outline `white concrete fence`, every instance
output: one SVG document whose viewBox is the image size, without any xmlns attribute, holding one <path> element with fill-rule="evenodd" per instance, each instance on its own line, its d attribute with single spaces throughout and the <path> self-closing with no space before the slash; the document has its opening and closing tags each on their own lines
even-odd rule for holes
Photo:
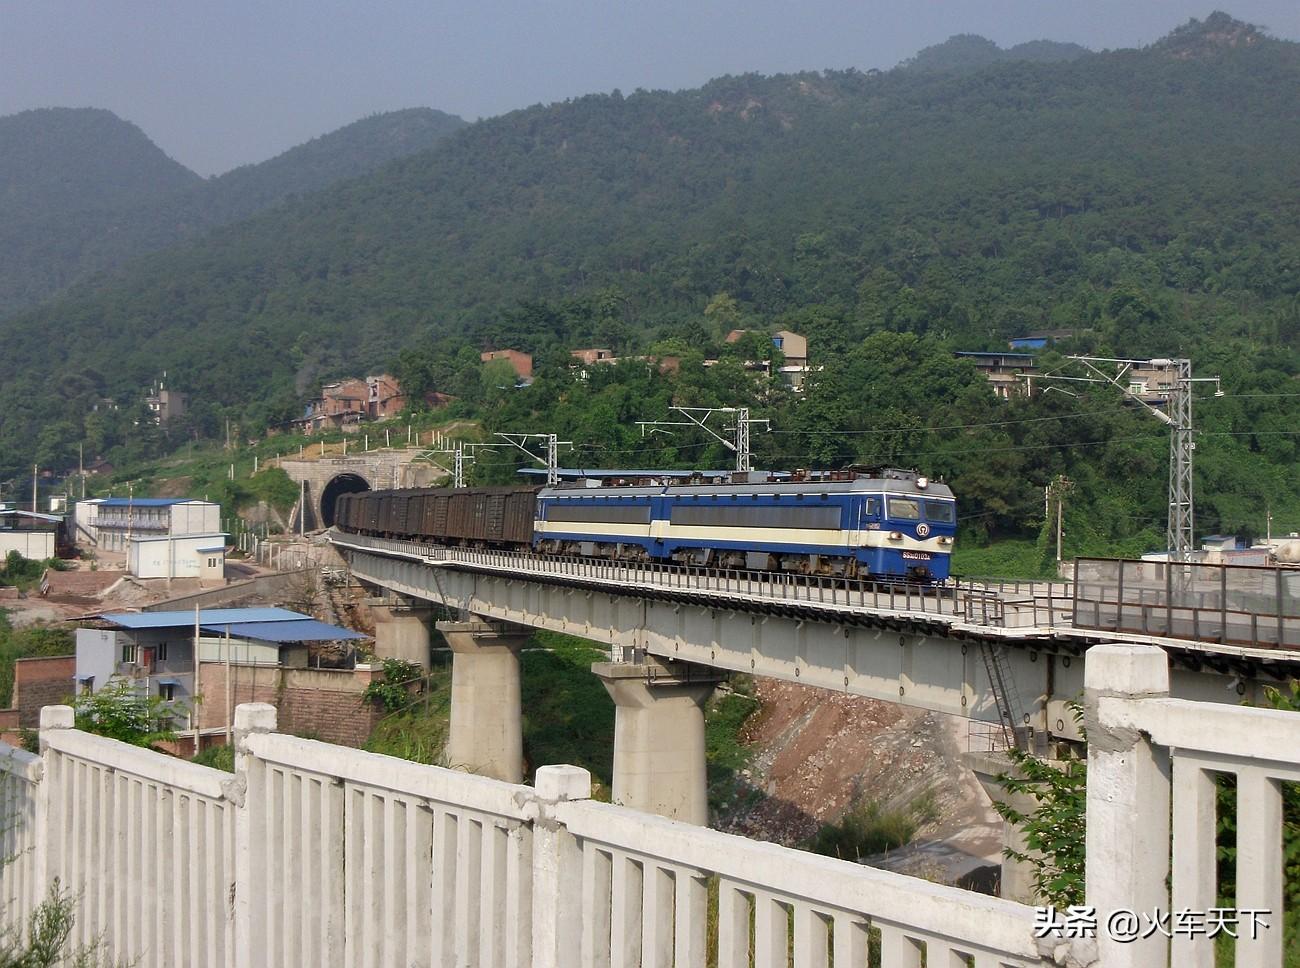
<svg viewBox="0 0 1300 968">
<path fill-rule="evenodd" d="M 44 710 L 39 758 L 0 745 L 4 869 L 0 873 L 0 926 L 19 927 L 53 877 L 79 893 L 78 938 L 101 938 L 109 952 L 143 966 L 524 966 L 793 968 L 995 968 L 1058 965 L 1153 966 L 1167 963 L 1161 941 L 1121 944 L 1077 942 L 1034 939 L 1034 908 L 913 878 L 745 839 L 590 800 L 590 777 L 577 767 L 544 767 L 532 788 L 274 733 L 274 708 L 247 704 L 237 709 L 237 772 L 222 773 L 76 731 L 65 706 Z M 1213 906 L 1213 788 L 1207 772 L 1235 771 L 1240 781 L 1238 905 L 1282 910 L 1280 780 L 1300 777 L 1300 715 L 1167 700 L 1164 654 L 1144 646 L 1099 646 L 1089 654 L 1089 903 L 1104 910 Z M 1237 945 L 1237 966 L 1281 966 L 1281 925 L 1261 942 Z M 1212 945 L 1203 939 L 1174 956 L 1175 965 L 1210 966 Z M 1168 895 L 1170 746 L 1173 754 L 1173 898 Z"/>
</svg>

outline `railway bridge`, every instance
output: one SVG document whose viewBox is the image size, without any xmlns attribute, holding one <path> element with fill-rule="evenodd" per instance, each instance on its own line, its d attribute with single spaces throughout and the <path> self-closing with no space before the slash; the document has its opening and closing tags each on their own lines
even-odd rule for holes
<svg viewBox="0 0 1300 968">
<path fill-rule="evenodd" d="M 437 623 L 454 652 L 450 760 L 512 783 L 522 777 L 518 651 L 532 628 L 542 628 L 595 640 L 610 648 L 610 661 L 593 667 L 616 702 L 614 796 L 619 803 L 697 823 L 706 822 L 703 704 L 721 675 L 740 671 L 987 721 L 1007 744 L 1044 747 L 1050 740 L 1082 740 L 1072 705 L 1083 696 L 1083 655 L 1095 644 L 1122 642 L 1160 646 L 1170 658 L 1170 693 L 1180 699 L 1226 703 L 1257 699 L 1263 685 L 1300 674 L 1300 570 L 1081 559 L 1071 581 L 955 581 L 931 588 L 755 571 L 719 570 L 466 549 L 336 532 L 330 537 L 357 579 L 378 589 L 376 635 L 379 652 L 428 663 L 431 604 L 459 611 L 464 620 Z"/>
</svg>

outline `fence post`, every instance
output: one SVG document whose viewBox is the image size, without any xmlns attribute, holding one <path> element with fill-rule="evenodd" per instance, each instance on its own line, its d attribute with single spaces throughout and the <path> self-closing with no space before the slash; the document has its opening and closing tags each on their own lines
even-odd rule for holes
<svg viewBox="0 0 1300 968">
<path fill-rule="evenodd" d="M 35 820 L 32 842 L 35 850 L 34 877 L 35 893 L 29 900 L 34 904 L 39 903 L 54 877 L 61 875 L 66 865 L 63 855 L 66 824 L 61 801 L 64 791 L 66 765 L 61 760 L 58 754 L 52 754 L 48 747 L 47 736 L 50 731 L 75 728 L 75 713 L 70 705 L 51 705 L 41 708 L 39 715 L 39 749 L 43 762 L 41 780 L 37 786 Z"/>
<path fill-rule="evenodd" d="M 264 768 L 249 751 L 247 739 L 251 734 L 275 732 L 278 714 L 274 706 L 262 702 L 237 705 L 234 720 L 235 771 L 244 788 L 242 802 L 234 803 L 234 899 L 233 912 L 236 964 L 246 968 L 268 963 L 273 957 L 267 950 L 267 924 L 269 918 L 280 918 L 281 912 L 272 906 L 274 886 L 279 883 L 278 873 L 265 869 L 270 855 L 266 849 L 267 827 Z"/>
<path fill-rule="evenodd" d="M 536 968 L 565 968 L 574 963 L 575 953 L 581 950 L 582 916 L 582 851 L 575 838 L 549 814 L 555 803 L 591 799 L 591 776 L 587 770 L 572 765 L 542 766 L 536 771 L 535 788 L 542 809 L 533 826 L 532 910 L 532 965 Z"/>
<path fill-rule="evenodd" d="M 1088 753 L 1086 808 L 1086 903 L 1096 911 L 1098 948 L 1104 968 L 1144 968 L 1168 963 L 1168 939 L 1159 932 L 1127 943 L 1112 939 L 1106 929 L 1107 919 L 1116 911 L 1148 912 L 1169 910 L 1169 894 L 1165 883 L 1170 870 L 1170 765 L 1168 751 L 1152 744 L 1149 738 L 1136 730 L 1114 727 L 1100 717 L 1100 699 L 1110 697 L 1134 700 L 1169 695 L 1169 671 L 1166 653 L 1157 647 L 1131 644 L 1095 645 L 1086 655 L 1085 700 Z"/>
</svg>

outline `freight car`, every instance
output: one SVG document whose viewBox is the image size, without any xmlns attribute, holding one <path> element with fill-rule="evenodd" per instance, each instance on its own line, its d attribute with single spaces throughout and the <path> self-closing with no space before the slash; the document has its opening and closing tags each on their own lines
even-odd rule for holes
<svg viewBox="0 0 1300 968">
<path fill-rule="evenodd" d="M 956 530 L 956 508 L 951 489 L 910 471 L 886 470 L 871 474 L 841 472 L 774 477 L 758 482 L 721 479 L 678 482 L 646 480 L 599 486 L 588 480 L 544 488 L 510 487 L 384 491 L 342 496 L 336 516 L 340 529 L 386 537 L 475 546 L 534 550 L 541 554 L 628 560 L 669 561 L 688 565 L 926 581 L 945 580 Z"/>
<path fill-rule="evenodd" d="M 445 541 L 449 543 L 501 547 L 527 546 L 532 543 L 537 487 L 477 487 L 473 488 L 425 488 L 341 494 L 336 505 L 336 523 L 342 530 L 392 538 Z"/>
</svg>

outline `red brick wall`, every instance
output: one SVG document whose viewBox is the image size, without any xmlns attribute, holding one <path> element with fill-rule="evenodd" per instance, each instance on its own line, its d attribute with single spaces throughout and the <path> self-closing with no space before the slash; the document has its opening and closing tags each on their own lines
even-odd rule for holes
<svg viewBox="0 0 1300 968">
<path fill-rule="evenodd" d="M 233 703 L 262 702 L 274 705 L 278 712 L 278 727 L 281 732 L 304 735 L 340 745 L 361 746 L 383 713 L 375 704 L 362 700 L 362 694 L 372 675 L 366 670 L 332 670 L 286 669 L 232 665 L 231 670 Z M 224 727 L 226 722 L 225 668 L 223 664 L 204 662 L 200 668 L 200 694 L 204 697 L 198 713 L 202 730 Z"/>
<path fill-rule="evenodd" d="M 17 659 L 15 663 L 13 698 L 13 707 L 18 710 L 18 721 L 20 726 L 34 728 L 39 725 L 40 710 L 43 706 L 66 703 L 74 692 L 75 656 L 55 657 L 34 657 Z"/>
</svg>

